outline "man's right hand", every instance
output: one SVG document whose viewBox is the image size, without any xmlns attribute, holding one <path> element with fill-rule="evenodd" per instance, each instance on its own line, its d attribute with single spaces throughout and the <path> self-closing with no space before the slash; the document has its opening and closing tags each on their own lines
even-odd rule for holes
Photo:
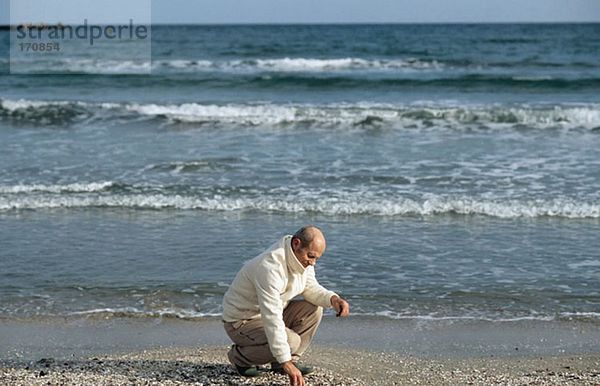
<svg viewBox="0 0 600 386">
<path fill-rule="evenodd" d="M 349 315 L 350 311 L 350 307 L 347 301 L 343 299 L 336 295 L 335 295 L 330 298 L 330 300 L 331 304 L 337 313 L 336 316 L 341 317 L 346 317 Z"/>
<path fill-rule="evenodd" d="M 301 372 L 294 364 L 293 361 L 283 362 L 282 367 L 283 371 L 289 376 L 290 382 L 290 386 L 305 386 L 305 382 Z"/>
</svg>

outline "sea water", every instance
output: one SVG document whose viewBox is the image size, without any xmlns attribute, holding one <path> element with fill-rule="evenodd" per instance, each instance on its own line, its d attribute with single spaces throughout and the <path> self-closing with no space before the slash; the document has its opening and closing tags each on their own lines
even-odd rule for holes
<svg viewBox="0 0 600 386">
<path fill-rule="evenodd" d="M 223 295 L 240 266 L 279 238 L 310 222 L 323 228 L 329 247 L 315 269 L 321 283 L 349 299 L 353 312 L 391 318 L 505 320 L 532 319 L 547 320 L 582 319 L 598 323 L 600 313 L 600 24 L 494 25 L 352 25 L 154 26 L 152 33 L 152 62 L 74 57 L 39 63 L 40 74 L 9 75 L 7 56 L 0 63 L 0 318 L 87 315 L 201 318 L 220 314 Z M 3 52 L 8 52 L 8 30 L 0 31 Z"/>
</svg>

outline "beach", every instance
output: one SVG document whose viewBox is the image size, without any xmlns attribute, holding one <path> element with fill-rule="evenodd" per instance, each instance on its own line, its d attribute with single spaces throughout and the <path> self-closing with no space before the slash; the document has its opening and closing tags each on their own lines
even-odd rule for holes
<svg viewBox="0 0 600 386">
<path fill-rule="evenodd" d="M 392 323 L 388 320 L 357 317 L 342 321 L 327 316 L 318 332 L 315 343 L 303 357 L 303 362 L 314 366 L 318 370 L 306 378 L 310 385 L 357 385 L 472 384 L 589 385 L 600 384 L 599 328 L 587 324 L 549 323 L 541 328 L 535 324 L 520 322 L 499 325 L 494 323 L 446 323 L 417 322 Z M 32 321 L 3 321 L 0 325 L 2 339 L 0 382 L 7 384 L 123 384 L 286 385 L 286 377 L 267 372 L 263 376 L 251 379 L 238 376 L 225 357 L 229 344 L 218 319 L 200 321 L 127 319 L 118 321 L 100 318 Z"/>
<path fill-rule="evenodd" d="M 340 386 L 377 385 L 521 385 L 600 385 L 600 356 L 571 356 L 527 358 L 469 359 L 418 359 L 385 353 L 344 349 L 314 348 L 309 356 L 322 356 L 337 359 L 325 361 L 313 360 L 319 366 L 315 373 L 305 377 L 308 385 L 336 385 Z M 204 347 L 196 349 L 166 349 L 128 354 L 96 357 L 88 359 L 60 361 L 44 358 L 33 363 L 11 362 L 1 361 L 0 366 L 0 381 L 12 385 L 63 385 L 80 384 L 113 385 L 288 385 L 286 376 L 270 373 L 254 378 L 245 378 L 237 375 L 231 366 L 223 361 L 227 348 Z"/>
</svg>

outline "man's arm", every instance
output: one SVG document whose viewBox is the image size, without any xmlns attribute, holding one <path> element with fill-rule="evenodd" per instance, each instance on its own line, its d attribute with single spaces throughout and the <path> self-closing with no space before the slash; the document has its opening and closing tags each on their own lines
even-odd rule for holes
<svg viewBox="0 0 600 386">
<path fill-rule="evenodd" d="M 309 302 L 316 305 L 326 308 L 332 307 L 331 300 L 332 296 L 339 296 L 334 292 L 326 289 L 318 283 L 315 277 L 314 268 L 310 267 L 307 270 L 307 281 L 304 290 L 302 294 L 305 299 Z"/>
<path fill-rule="evenodd" d="M 287 341 L 287 335 L 283 318 L 283 305 L 280 296 L 280 289 L 283 282 L 282 278 L 278 275 L 276 270 L 266 268 L 260 272 L 256 277 L 254 283 L 257 293 L 261 317 L 271 352 L 278 363 L 282 364 L 283 371 L 288 375 L 291 386 L 305 386 L 304 379 L 299 369 L 292 363 L 291 350 Z"/>
<path fill-rule="evenodd" d="M 291 361 L 291 350 L 287 341 L 287 335 L 283 318 L 283 304 L 280 295 L 280 291 L 283 281 L 277 269 L 272 267 L 260 267 L 254 279 L 254 285 L 256 289 L 260 312 L 270 350 L 276 360 L 280 363 Z"/>
<path fill-rule="evenodd" d="M 345 317 L 349 315 L 350 311 L 349 303 L 334 292 L 327 290 L 317 282 L 314 273 L 314 268 L 307 272 L 308 277 L 305 289 L 303 293 L 304 298 L 311 303 L 327 308 L 328 307 L 333 307 L 336 312 L 336 316 L 341 317 Z"/>
</svg>

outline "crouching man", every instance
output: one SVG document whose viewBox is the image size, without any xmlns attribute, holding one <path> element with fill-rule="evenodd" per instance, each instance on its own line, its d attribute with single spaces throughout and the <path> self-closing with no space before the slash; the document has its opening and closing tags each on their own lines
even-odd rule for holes
<svg viewBox="0 0 600 386">
<path fill-rule="evenodd" d="M 304 375 L 313 372 L 310 368 L 299 364 L 298 360 L 308 347 L 315 334 L 322 317 L 324 307 L 333 307 L 338 316 L 345 317 L 349 315 L 349 304 L 337 295 L 321 286 L 315 278 L 314 266 L 325 250 L 326 246 L 324 235 L 317 227 L 309 226 L 300 229 L 293 235 L 285 236 L 260 255 L 248 261 L 238 273 L 224 296 L 223 305 L 223 318 L 225 331 L 234 343 L 228 353 L 228 358 L 240 374 L 246 376 L 260 375 L 257 366 L 270 363 L 273 370 L 289 376 L 291 386 L 304 386 Z M 303 300 L 291 300 L 298 295 L 302 295 Z"/>
</svg>

